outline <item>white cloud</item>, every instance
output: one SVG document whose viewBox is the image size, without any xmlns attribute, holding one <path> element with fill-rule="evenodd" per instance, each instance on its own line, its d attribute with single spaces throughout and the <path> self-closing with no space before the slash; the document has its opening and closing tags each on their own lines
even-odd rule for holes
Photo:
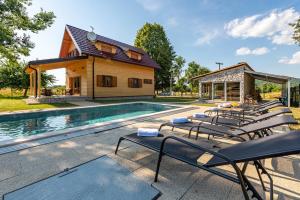
<svg viewBox="0 0 300 200">
<path fill-rule="evenodd" d="M 224 27 L 227 34 L 233 37 L 238 38 L 248 38 L 265 37 L 271 40 L 275 44 L 285 44 L 289 45 L 293 44 L 292 36 L 293 30 L 289 25 L 289 23 L 293 23 L 300 17 L 300 13 L 293 8 L 290 8 L 285 10 L 279 11 L 281 10 L 274 10 L 267 14 L 263 15 L 255 15 L 244 18 L 237 18 L 227 23 Z"/>
<path fill-rule="evenodd" d="M 292 56 L 292 58 L 285 57 L 281 58 L 278 62 L 280 63 L 287 64 L 300 64 L 300 51 L 295 52 Z"/>
<path fill-rule="evenodd" d="M 179 25 L 177 18 L 173 17 L 167 19 L 167 24 L 172 27 L 175 27 Z"/>
<path fill-rule="evenodd" d="M 252 50 L 247 47 L 242 47 L 236 50 L 236 55 L 263 55 L 269 52 L 269 49 L 265 47 L 256 48 Z"/>
<path fill-rule="evenodd" d="M 216 36 L 217 38 L 218 32 L 217 30 L 212 30 L 214 31 L 204 32 L 202 33 L 200 37 L 196 40 L 195 45 L 197 46 L 206 45 L 204 44 L 209 44 L 211 43 L 211 39 L 212 41 Z"/>
<path fill-rule="evenodd" d="M 160 10 L 163 6 L 163 5 L 162 1 L 156 0 L 136 0 L 136 2 L 143 6 L 144 9 L 150 11 L 156 11 Z"/>
</svg>

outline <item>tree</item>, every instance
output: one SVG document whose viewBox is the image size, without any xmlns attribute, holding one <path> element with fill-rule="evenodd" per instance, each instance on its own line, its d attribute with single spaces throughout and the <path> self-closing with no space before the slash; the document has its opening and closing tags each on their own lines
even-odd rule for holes
<svg viewBox="0 0 300 200">
<path fill-rule="evenodd" d="M 294 29 L 293 38 L 298 45 L 300 45 L 300 18 L 294 23 L 290 24 L 293 28 Z"/>
<path fill-rule="evenodd" d="M 172 76 L 177 78 L 177 82 L 180 78 L 180 76 L 182 72 L 182 68 L 183 68 L 186 61 L 185 60 L 182 56 L 179 56 L 175 57 L 171 70 L 173 74 L 174 75 Z"/>
<path fill-rule="evenodd" d="M 0 89 L 5 88 L 11 88 L 11 90 L 16 89 L 20 90 L 24 90 L 23 95 L 24 97 L 27 96 L 27 92 L 30 84 L 29 76 L 24 70 L 25 63 L 20 63 L 22 64 L 17 64 L 3 65 L 0 69 Z M 41 77 L 41 81 L 42 87 L 47 87 L 52 84 L 56 81 L 55 76 L 42 72 Z"/>
<path fill-rule="evenodd" d="M 151 58 L 156 61 L 161 68 L 160 70 L 155 72 L 155 86 L 156 90 L 164 89 L 170 86 L 170 70 L 172 66 L 172 61 L 174 60 L 175 54 L 174 50 L 167 37 L 163 27 L 156 23 L 150 24 L 152 23 L 146 23 L 142 28 L 138 30 L 135 40 L 135 46 L 141 48 L 148 53 Z"/>
<path fill-rule="evenodd" d="M 189 63 L 188 66 L 187 70 L 185 71 L 185 75 L 188 81 L 191 88 L 191 95 L 193 91 L 198 91 L 199 87 L 198 82 L 196 81 L 192 81 L 191 78 L 196 77 L 194 76 L 205 74 L 210 72 L 209 68 L 203 67 L 199 64 L 194 61 L 193 61 Z"/>
<path fill-rule="evenodd" d="M 186 79 L 187 78 L 183 77 L 179 79 L 176 84 L 174 89 L 176 92 L 180 92 L 181 96 L 184 95 L 182 94 L 188 90 L 188 88 L 186 83 Z"/>
<path fill-rule="evenodd" d="M 52 12 L 47 12 L 41 9 L 42 10 L 31 17 L 27 14 L 27 9 L 31 4 L 31 0 L 0 0 L 0 62 L 3 64 L 10 62 L 15 62 L 22 56 L 28 56 L 30 51 L 35 45 L 30 41 L 30 37 L 27 32 L 39 33 L 38 32 L 45 29 L 53 24 L 55 16 Z"/>
</svg>

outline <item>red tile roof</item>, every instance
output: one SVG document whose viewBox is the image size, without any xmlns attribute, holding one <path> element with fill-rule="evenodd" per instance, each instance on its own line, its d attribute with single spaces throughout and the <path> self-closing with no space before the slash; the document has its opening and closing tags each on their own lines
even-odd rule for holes
<svg viewBox="0 0 300 200">
<path fill-rule="evenodd" d="M 86 34 L 87 36 L 88 31 L 84 30 L 69 25 L 65 25 L 67 30 L 71 35 L 71 37 L 76 41 L 74 41 L 77 45 L 82 54 L 90 55 L 95 56 L 106 58 L 108 58 L 122 62 L 150 67 L 158 69 L 160 69 L 160 66 L 152 59 L 150 57 L 146 52 L 141 49 L 121 42 L 98 35 L 97 36 L 96 40 L 100 42 L 106 43 L 114 46 L 118 48 L 116 54 L 111 54 L 105 53 L 97 49 L 94 44 L 93 44 L 88 40 Z M 140 61 L 130 58 L 125 54 L 124 49 L 128 49 L 139 53 L 142 54 L 142 58 Z"/>
</svg>

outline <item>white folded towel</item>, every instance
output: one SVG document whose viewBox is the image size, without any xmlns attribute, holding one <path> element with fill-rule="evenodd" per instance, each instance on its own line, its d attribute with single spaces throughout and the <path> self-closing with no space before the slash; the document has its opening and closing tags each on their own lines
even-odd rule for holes
<svg viewBox="0 0 300 200">
<path fill-rule="evenodd" d="M 224 103 L 220 104 L 220 107 L 227 108 L 231 108 L 232 106 L 233 105 L 229 102 Z"/>
<path fill-rule="evenodd" d="M 192 115 L 194 116 L 192 117 L 197 118 L 205 118 L 209 116 L 203 113 L 196 113 Z"/>
<path fill-rule="evenodd" d="M 174 118 L 169 121 L 173 124 L 178 124 L 190 122 L 187 117 L 176 117 L 178 118 Z"/>
<path fill-rule="evenodd" d="M 138 128 L 137 136 L 150 137 L 155 137 L 159 135 L 159 133 L 158 129 L 146 128 Z"/>
</svg>

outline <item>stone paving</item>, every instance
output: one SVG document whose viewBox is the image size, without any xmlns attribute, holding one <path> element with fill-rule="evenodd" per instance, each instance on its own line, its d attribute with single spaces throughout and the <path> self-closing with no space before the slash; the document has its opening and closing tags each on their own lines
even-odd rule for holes
<svg viewBox="0 0 300 200">
<path fill-rule="evenodd" d="M 132 171 L 133 174 L 152 185 L 163 193 L 159 199 L 182 199 L 186 200 L 195 199 L 243 199 L 239 185 L 204 171 L 167 157 L 163 159 L 159 178 L 159 182 L 155 183 L 153 181 L 156 164 L 157 154 L 151 151 L 128 142 L 123 142 L 117 155 L 114 154 L 115 147 L 119 137 L 134 132 L 139 127 L 158 127 L 161 123 L 166 121 L 175 116 L 186 116 L 196 112 L 203 111 L 204 107 L 200 109 L 168 116 L 164 116 L 156 119 L 153 118 L 143 122 L 137 121 L 137 123 L 120 128 L 103 132 L 70 139 L 6 154 L 0 155 L 0 196 L 8 192 L 58 173 L 66 168 L 70 168 L 103 155 L 107 155 L 116 160 L 122 165 Z M 300 156 L 296 155 L 273 159 L 264 160 L 264 164 L 274 180 L 275 199 L 300 199 Z M 196 142 L 207 147 L 212 147 L 216 142 L 220 146 L 229 146 L 233 141 L 222 139 L 216 139 L 208 141 L 206 136 L 202 136 Z M 268 192 L 263 192 L 259 184 L 257 176 L 254 168 L 251 165 L 247 171 L 247 175 L 265 199 L 269 199 Z M 175 135 L 186 137 L 186 131 L 176 130 L 172 132 L 166 128 L 162 134 L 177 134 Z M 232 172 L 231 168 L 226 166 L 219 169 Z M 81 184 L 79 180 L 76 184 Z"/>
</svg>

